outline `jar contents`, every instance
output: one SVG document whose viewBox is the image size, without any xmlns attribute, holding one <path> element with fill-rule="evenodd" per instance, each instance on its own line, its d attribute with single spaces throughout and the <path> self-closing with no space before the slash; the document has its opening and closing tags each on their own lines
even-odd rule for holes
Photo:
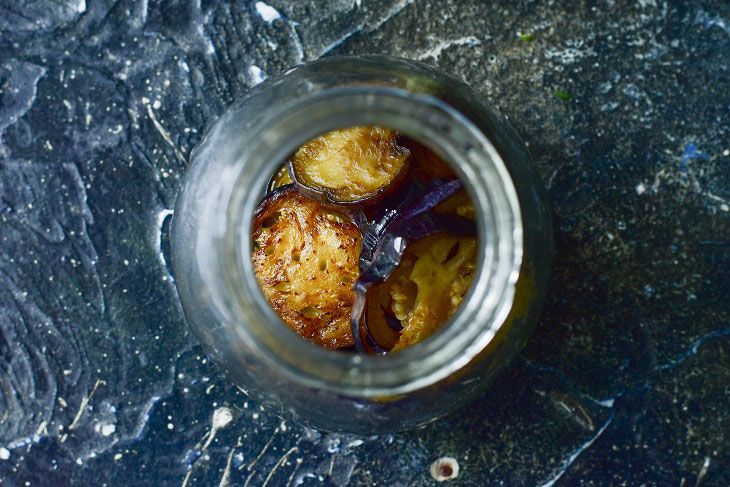
<svg viewBox="0 0 730 487">
<path fill-rule="evenodd" d="M 476 266 L 477 244 L 473 204 L 451 167 L 430 149 L 387 128 L 366 126 L 335 130 L 304 143 L 271 178 L 266 196 L 255 211 L 252 239 L 252 260 L 255 274 L 264 295 L 274 310 L 291 329 L 316 344 L 331 349 L 352 347 L 362 353 L 384 353 L 401 350 L 430 336 L 451 317 L 468 291 Z"/>
<path fill-rule="evenodd" d="M 406 172 L 405 165 L 409 155 L 409 150 L 397 144 L 395 131 L 380 127 L 353 127 L 326 133 L 307 142 L 296 151 L 287 164 L 290 174 L 302 193 L 315 199 L 328 201 L 336 204 L 357 203 L 373 203 L 378 195 L 390 187 Z"/>
<path fill-rule="evenodd" d="M 293 186 L 285 186 L 266 197 L 259 206 L 254 218 L 253 249 L 253 265 L 262 292 L 278 315 L 297 333 L 317 344 L 329 348 L 337 348 L 354 344 L 350 327 L 350 312 L 353 302 L 353 285 L 358 276 L 358 260 L 361 238 L 360 231 L 346 214 L 303 196 Z"/>
</svg>

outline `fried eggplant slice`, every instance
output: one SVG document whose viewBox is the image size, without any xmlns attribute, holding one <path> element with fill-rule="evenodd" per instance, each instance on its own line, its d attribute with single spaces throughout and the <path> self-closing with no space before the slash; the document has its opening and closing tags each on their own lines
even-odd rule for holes
<svg viewBox="0 0 730 487">
<path fill-rule="evenodd" d="M 287 168 L 285 164 L 284 164 L 273 174 L 267 185 L 267 194 L 283 186 L 288 185 L 293 183 L 290 176 Z"/>
<path fill-rule="evenodd" d="M 274 310 L 291 329 L 316 344 L 331 349 L 353 345 L 353 338 L 350 327 L 350 316 L 353 303 L 353 284 L 359 276 L 358 262 L 362 238 L 357 227 L 346 214 L 335 208 L 310 199 L 302 195 L 292 185 L 277 190 L 262 201 L 255 214 L 253 231 L 252 260 L 255 274 L 264 295 Z"/>
<path fill-rule="evenodd" d="M 398 309 L 403 328 L 398 341 L 391 350 L 396 351 L 418 342 L 431 335 L 448 320 L 458 307 L 469 288 L 475 268 L 477 246 L 475 237 L 456 237 L 442 234 L 430 237 L 413 245 L 406 252 L 408 260 L 413 260 L 412 269 L 408 276 L 408 280 L 416 285 L 416 295 L 409 294 L 408 282 L 395 281 L 389 292 L 391 299 L 396 303 L 409 303 L 413 299 L 413 304 L 408 310 Z"/>
<path fill-rule="evenodd" d="M 427 338 L 448 320 L 458 307 L 469 288 L 475 267 L 476 255 L 476 237 L 459 237 L 443 233 L 428 237 L 407 247 L 400 267 L 385 281 L 369 288 L 366 314 L 369 331 L 377 344 L 391 351 L 397 351 Z M 396 323 L 401 326 L 398 332 Z"/>
<path fill-rule="evenodd" d="M 302 194 L 319 201 L 345 205 L 372 203 L 388 190 L 394 188 L 403 178 L 407 170 L 409 150 L 397 144 L 397 132 L 386 128 L 371 126 L 359 126 L 332 131 L 315 138 L 300 147 L 287 163 L 290 175 Z"/>
</svg>

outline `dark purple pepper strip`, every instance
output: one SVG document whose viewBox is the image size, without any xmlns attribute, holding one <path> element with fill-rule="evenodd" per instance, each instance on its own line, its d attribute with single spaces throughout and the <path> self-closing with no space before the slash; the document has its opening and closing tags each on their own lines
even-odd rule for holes
<svg viewBox="0 0 730 487">
<path fill-rule="evenodd" d="M 402 224 L 431 209 L 463 188 L 460 180 L 434 180 L 426 184 L 416 181 L 412 181 L 403 192 L 392 196 L 384 205 L 384 209 L 379 212 L 370 223 L 362 212 L 356 213 L 355 220 L 363 236 L 359 265 L 360 273 L 365 272 L 371 264 L 384 236 L 393 229 L 394 225 Z"/>
<path fill-rule="evenodd" d="M 393 223 L 405 221 L 410 219 L 417 215 L 433 209 L 437 205 L 449 197 L 462 190 L 463 186 L 458 178 L 438 185 L 433 189 L 427 192 L 418 200 L 399 209 L 399 214 Z"/>
</svg>

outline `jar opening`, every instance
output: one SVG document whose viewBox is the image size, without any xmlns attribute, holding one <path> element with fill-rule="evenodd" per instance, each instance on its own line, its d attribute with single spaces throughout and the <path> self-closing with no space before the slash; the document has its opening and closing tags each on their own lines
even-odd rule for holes
<svg viewBox="0 0 730 487">
<path fill-rule="evenodd" d="M 365 397 L 404 393 L 435 383 L 463 367 L 487 345 L 509 313 L 522 257 L 522 225 L 516 193 L 502 160 L 486 136 L 468 120 L 438 98 L 392 87 L 360 85 L 322 90 L 315 95 L 303 96 L 284 109 L 268 115 L 255 138 L 256 145 L 239 148 L 239 175 L 232 185 L 225 216 L 225 229 L 220 240 L 221 268 L 233 313 L 239 319 L 235 331 L 248 341 L 268 364 L 314 387 Z M 324 349 L 309 343 L 289 329 L 270 307 L 257 283 L 251 260 L 251 231 L 254 211 L 265 193 L 270 177 L 293 151 L 319 134 L 342 128 L 364 125 L 389 127 L 421 143 L 450 164 L 461 180 L 475 207 L 478 247 L 476 268 L 471 286 L 458 309 L 446 324 L 428 339 L 395 353 L 382 356 L 366 356 Z"/>
</svg>

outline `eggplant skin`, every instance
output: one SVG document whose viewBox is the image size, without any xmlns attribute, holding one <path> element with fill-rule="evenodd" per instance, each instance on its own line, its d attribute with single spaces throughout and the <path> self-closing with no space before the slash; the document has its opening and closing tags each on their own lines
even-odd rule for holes
<svg viewBox="0 0 730 487">
<path fill-rule="evenodd" d="M 335 208 L 302 196 L 295 187 L 289 186 L 276 191 L 262 201 L 255 213 L 252 237 L 252 260 L 255 274 L 262 291 L 272 308 L 291 329 L 312 342 L 325 348 L 334 349 L 352 345 L 354 341 L 350 327 L 350 316 L 354 298 L 353 284 L 359 276 L 358 265 L 361 243 L 361 235 L 357 227 L 346 214 Z"/>
<path fill-rule="evenodd" d="M 296 151 L 289 162 L 291 176 L 302 192 L 313 198 L 327 201 L 338 204 L 358 204 L 375 201 L 387 188 L 395 186 L 402 179 L 406 172 L 410 151 L 397 143 L 397 133 L 389 128 L 370 126 L 358 126 L 336 130 L 323 134 L 307 142 Z"/>
<path fill-rule="evenodd" d="M 293 183 L 293 182 L 288 172 L 287 167 L 284 163 L 272 176 L 267 185 L 267 194 L 283 186 L 288 185 Z"/>
</svg>

